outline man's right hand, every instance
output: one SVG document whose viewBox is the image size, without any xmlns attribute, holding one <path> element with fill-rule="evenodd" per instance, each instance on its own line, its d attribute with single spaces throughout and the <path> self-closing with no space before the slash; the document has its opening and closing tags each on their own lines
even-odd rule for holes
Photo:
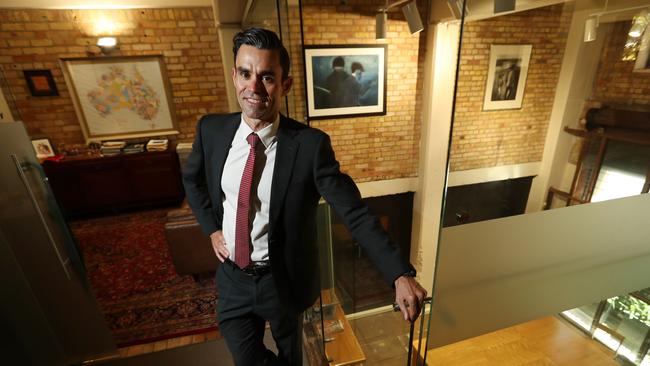
<svg viewBox="0 0 650 366">
<path fill-rule="evenodd" d="M 211 234 L 210 235 L 211 243 L 214 251 L 217 257 L 222 263 L 228 258 L 230 254 L 227 248 L 226 249 L 223 233 L 220 229 Z"/>
</svg>

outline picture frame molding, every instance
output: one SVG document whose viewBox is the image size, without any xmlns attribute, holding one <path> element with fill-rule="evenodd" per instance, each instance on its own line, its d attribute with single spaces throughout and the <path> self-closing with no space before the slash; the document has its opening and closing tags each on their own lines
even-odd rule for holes
<svg viewBox="0 0 650 366">
<path fill-rule="evenodd" d="M 136 138 L 179 134 L 176 112 L 173 100 L 172 88 L 168 76 L 164 59 L 162 55 L 142 55 L 140 56 L 105 56 L 85 57 L 63 58 L 59 60 L 74 106 L 85 139 L 87 143 L 111 140 Z M 164 96 L 166 99 L 171 127 L 157 130 L 119 133 L 101 134 L 91 134 L 87 119 L 82 107 L 78 92 L 71 74 L 70 66 L 74 64 L 85 63 L 121 63 L 128 64 L 129 62 L 146 61 L 151 61 L 153 60 L 157 61 L 159 68 L 161 80 L 164 86 Z"/>
<path fill-rule="evenodd" d="M 386 99 L 387 97 L 387 72 L 388 48 L 387 44 L 334 44 L 332 45 L 305 45 L 303 48 L 304 79 L 306 112 L 306 120 L 313 120 L 348 118 L 386 115 L 387 107 Z M 348 49 L 368 49 L 371 48 L 382 49 L 382 53 L 380 60 L 384 70 L 378 70 L 378 75 L 382 80 L 377 85 L 384 90 L 378 90 L 378 104 L 372 107 L 378 110 L 372 111 L 363 111 L 359 112 L 357 108 L 363 108 L 368 106 L 352 107 L 328 108 L 328 110 L 335 109 L 340 109 L 339 113 L 331 114 L 323 114 L 324 112 L 317 113 L 314 105 L 313 86 L 313 72 L 311 60 L 308 61 L 308 57 L 318 56 L 320 55 L 309 55 L 310 51 L 317 50 Z"/>
</svg>

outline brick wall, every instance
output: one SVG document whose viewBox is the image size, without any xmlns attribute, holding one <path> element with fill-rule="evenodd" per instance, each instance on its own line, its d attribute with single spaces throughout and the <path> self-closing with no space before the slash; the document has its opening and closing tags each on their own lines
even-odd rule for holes
<svg viewBox="0 0 650 366">
<path fill-rule="evenodd" d="M 288 39 L 282 39 L 288 50 L 292 63 L 291 75 L 293 79 L 293 85 L 288 95 L 288 107 L 287 114 L 292 118 L 301 122 L 305 122 L 306 113 L 304 76 L 303 53 L 300 14 L 300 9 L 297 4 L 288 6 L 288 15 L 287 19 Z"/>
<path fill-rule="evenodd" d="M 192 138 L 196 122 L 200 115 L 210 112 L 227 112 L 224 78 L 212 8 L 145 9 L 119 10 L 0 10 L 0 62 L 22 118 L 26 124 L 29 134 L 33 136 L 47 136 L 56 145 L 60 143 L 85 143 L 58 60 L 62 58 L 90 56 L 87 51 L 93 51 L 97 37 L 95 28 L 103 17 L 116 23 L 115 34 L 118 38 L 119 50 L 114 55 L 163 55 L 171 85 L 180 133 L 176 138 L 184 140 Z M 48 69 L 52 71 L 60 95 L 56 97 L 31 97 L 22 72 L 26 69 Z"/>
<path fill-rule="evenodd" d="M 375 41 L 375 16 L 377 9 L 386 5 L 384 0 L 348 0 L 346 5 L 341 5 L 341 1 L 303 0 L 303 28 L 305 45 L 351 44 L 387 44 L 387 115 L 381 116 L 319 120 L 311 121 L 311 126 L 321 129 L 330 134 L 334 148 L 343 170 L 352 176 L 357 182 L 417 176 L 421 117 L 421 102 L 424 56 L 424 32 L 414 36 L 409 33 L 407 24 L 400 11 L 389 13 L 387 41 Z M 421 8 L 422 15 L 427 13 Z"/>
<path fill-rule="evenodd" d="M 561 4 L 485 20 L 466 23 L 464 31 L 451 152 L 451 170 L 456 171 L 541 161 L 551 111 L 572 13 L 572 5 Z M 533 44 L 522 108 L 517 110 L 482 111 L 488 68 L 490 44 Z"/>
<path fill-rule="evenodd" d="M 592 100 L 605 104 L 616 105 L 632 105 L 637 106 L 641 105 L 650 106 L 650 73 L 643 73 L 633 72 L 634 61 L 622 61 L 621 59 L 624 45 L 627 39 L 627 34 L 630 27 L 630 20 L 614 23 L 611 32 L 607 34 L 604 43 L 593 92 Z"/>
</svg>

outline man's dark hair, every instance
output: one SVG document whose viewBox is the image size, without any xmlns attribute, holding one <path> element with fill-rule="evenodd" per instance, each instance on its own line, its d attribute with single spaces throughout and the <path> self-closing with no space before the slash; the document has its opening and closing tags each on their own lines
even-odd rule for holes
<svg viewBox="0 0 650 366">
<path fill-rule="evenodd" d="M 233 52 L 235 60 L 239 49 L 242 45 L 247 45 L 255 47 L 258 49 L 269 50 L 275 50 L 279 51 L 280 63 L 283 71 L 282 76 L 283 80 L 288 77 L 290 68 L 290 60 L 288 52 L 282 43 L 282 42 L 274 32 L 266 29 L 253 27 L 238 33 L 233 37 Z"/>
<path fill-rule="evenodd" d="M 345 63 L 344 58 L 340 56 L 338 56 L 334 58 L 332 63 L 332 67 L 344 67 Z"/>
<path fill-rule="evenodd" d="M 354 73 L 357 69 L 363 72 L 365 71 L 362 64 L 358 62 L 353 62 L 351 65 L 351 72 Z"/>
</svg>

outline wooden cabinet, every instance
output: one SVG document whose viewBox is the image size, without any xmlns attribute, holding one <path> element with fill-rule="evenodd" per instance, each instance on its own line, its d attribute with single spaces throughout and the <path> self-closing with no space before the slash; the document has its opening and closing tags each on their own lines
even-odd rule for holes
<svg viewBox="0 0 650 366">
<path fill-rule="evenodd" d="M 114 212 L 125 209 L 156 205 L 180 203 L 184 195 L 182 185 L 178 155 L 172 151 L 165 151 L 83 159 L 66 160 L 59 162 L 46 161 L 43 165 L 51 186 L 66 217 L 77 217 L 86 214 L 104 212 Z"/>
</svg>

